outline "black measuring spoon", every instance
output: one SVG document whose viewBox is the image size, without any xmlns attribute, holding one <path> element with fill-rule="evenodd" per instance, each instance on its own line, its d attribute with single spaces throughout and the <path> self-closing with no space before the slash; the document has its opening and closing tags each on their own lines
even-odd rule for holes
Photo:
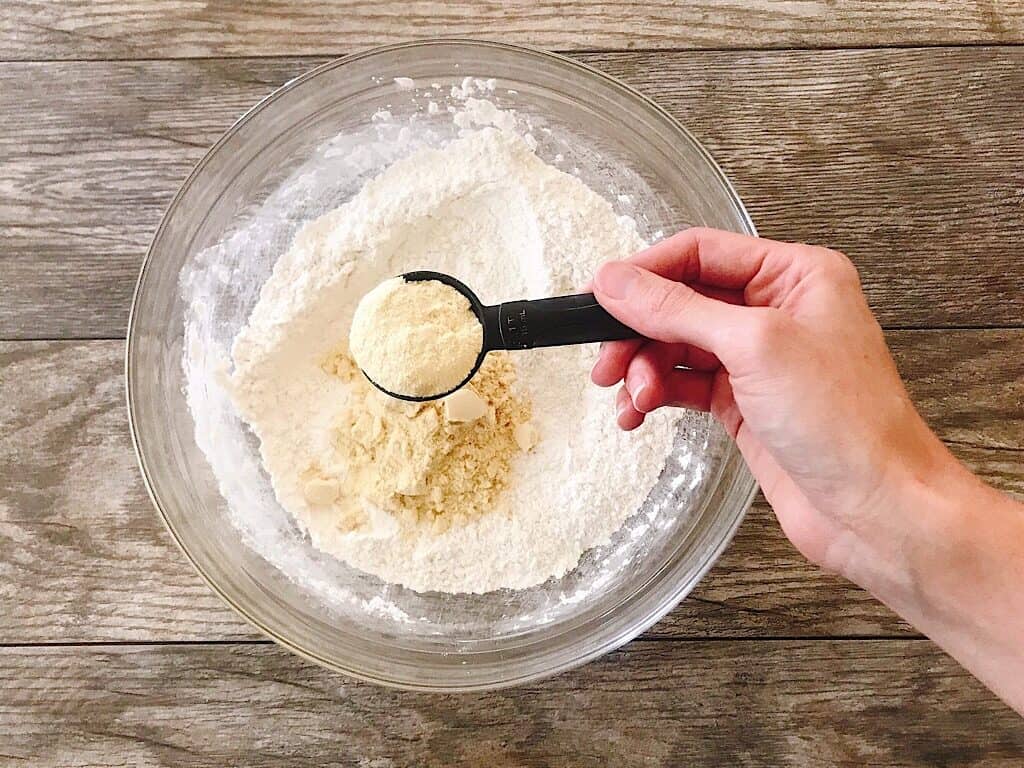
<svg viewBox="0 0 1024 768">
<path fill-rule="evenodd" d="M 639 334 L 610 315 L 597 301 L 592 293 L 579 294 L 531 300 L 517 300 L 490 306 L 484 305 L 470 288 L 452 276 L 439 272 L 423 270 L 406 273 L 400 276 L 408 282 L 425 281 L 437 281 L 449 286 L 466 297 L 483 328 L 482 348 L 471 371 L 458 385 L 447 391 L 429 396 L 412 396 L 387 390 L 366 376 L 370 383 L 389 396 L 406 401 L 422 402 L 443 398 L 464 386 L 479 369 L 487 353 L 496 350 L 520 350 L 538 347 L 550 347 L 639 338 Z"/>
</svg>

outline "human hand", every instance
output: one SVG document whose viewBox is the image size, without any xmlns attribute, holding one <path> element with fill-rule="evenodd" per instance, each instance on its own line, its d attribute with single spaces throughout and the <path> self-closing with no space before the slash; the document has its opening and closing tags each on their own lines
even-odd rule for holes
<svg viewBox="0 0 1024 768">
<path fill-rule="evenodd" d="M 950 455 L 922 421 L 909 399 L 877 323 L 863 296 L 855 267 L 843 254 L 824 248 L 773 241 L 695 227 L 667 239 L 625 261 L 604 264 L 595 275 L 593 290 L 599 302 L 613 315 L 645 336 L 648 340 L 605 343 L 592 373 L 593 382 L 604 387 L 624 382 L 617 396 L 618 425 L 627 431 L 641 426 L 646 413 L 667 405 L 710 411 L 734 438 L 790 540 L 809 559 L 858 581 L 866 581 L 865 540 L 903 535 L 903 528 L 887 517 L 899 504 L 907 485 L 949 468 Z"/>
</svg>

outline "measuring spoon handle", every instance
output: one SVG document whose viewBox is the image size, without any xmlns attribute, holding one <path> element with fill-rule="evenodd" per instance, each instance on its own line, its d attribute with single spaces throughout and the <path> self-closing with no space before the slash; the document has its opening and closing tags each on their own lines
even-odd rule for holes
<svg viewBox="0 0 1024 768">
<path fill-rule="evenodd" d="M 507 302 L 496 306 L 484 307 L 485 346 L 488 350 L 501 349 L 522 349 L 571 345 L 595 342 L 639 338 L 639 334 L 610 315 L 597 301 L 592 293 Z"/>
</svg>

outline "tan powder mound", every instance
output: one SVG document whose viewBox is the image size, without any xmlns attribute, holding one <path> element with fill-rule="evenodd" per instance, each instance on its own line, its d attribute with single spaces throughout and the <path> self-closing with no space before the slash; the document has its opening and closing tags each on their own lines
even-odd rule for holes
<svg viewBox="0 0 1024 768">
<path fill-rule="evenodd" d="M 339 419 L 334 438 L 338 460 L 349 468 L 338 488 L 342 530 L 356 530 L 369 524 L 362 500 L 398 516 L 403 524 L 426 524 L 439 533 L 489 511 L 502 490 L 508 486 L 512 458 L 537 442 L 530 423 L 530 403 L 511 394 L 516 373 L 507 353 L 490 353 L 473 379 L 453 398 L 423 403 L 400 402 L 379 392 L 362 376 L 350 357 L 343 353 L 332 356 L 324 365 L 326 371 L 351 383 L 351 400 Z M 316 493 L 321 482 L 311 468 L 309 489 Z"/>
<path fill-rule="evenodd" d="M 483 329 L 467 298 L 453 288 L 438 281 L 406 281 L 399 276 L 382 283 L 365 295 L 356 308 L 350 331 L 350 350 L 358 366 L 378 385 L 389 392 L 416 397 L 429 397 L 449 392 L 460 384 L 473 369 L 483 345 Z"/>
</svg>

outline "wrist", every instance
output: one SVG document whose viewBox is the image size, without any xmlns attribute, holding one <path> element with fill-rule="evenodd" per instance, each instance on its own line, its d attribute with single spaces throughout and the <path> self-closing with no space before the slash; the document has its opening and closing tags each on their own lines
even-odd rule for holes
<svg viewBox="0 0 1024 768">
<path fill-rule="evenodd" d="M 857 533 L 857 553 L 846 576 L 920 628 L 956 623 L 980 598 L 986 584 L 1001 581 L 1002 556 L 1015 557 L 1008 549 L 1020 548 L 1024 529 L 1017 505 L 1008 497 L 980 481 L 943 447 L 943 460 L 931 462 L 928 473 L 904 472 L 890 503 L 876 518 L 880 523 L 872 533 Z"/>
<path fill-rule="evenodd" d="M 891 511 L 898 523 L 890 529 L 899 533 L 883 543 L 879 538 L 860 538 L 856 569 L 848 575 L 944 649 L 1023 715 L 1024 709 L 1024 621 L 1024 506 L 980 481 L 951 456 L 943 469 L 922 478 L 910 478 L 901 490 L 901 502 Z"/>
<path fill-rule="evenodd" d="M 864 588 L 892 607 L 923 599 L 921 581 L 930 581 L 930 572 L 942 562 L 937 553 L 947 551 L 950 544 L 961 540 L 966 524 L 964 512 L 971 505 L 970 498 L 976 496 L 979 486 L 991 491 L 969 472 L 929 430 L 914 451 L 903 451 L 893 455 L 887 466 L 870 514 L 861 517 L 857 526 L 847 534 L 850 554 L 843 575 Z"/>
</svg>

